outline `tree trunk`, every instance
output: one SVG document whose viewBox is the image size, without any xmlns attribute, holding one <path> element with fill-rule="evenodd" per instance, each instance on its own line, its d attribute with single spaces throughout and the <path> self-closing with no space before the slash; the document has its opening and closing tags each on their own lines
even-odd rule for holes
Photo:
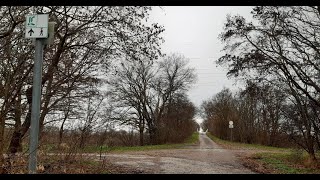
<svg viewBox="0 0 320 180">
<path fill-rule="evenodd" d="M 153 130 L 149 129 L 149 134 L 150 142 L 152 145 L 156 144 L 155 141 L 155 134 Z"/>
<path fill-rule="evenodd" d="M 310 165 L 314 165 L 317 161 L 315 154 L 314 145 L 314 140 L 312 136 L 308 135 L 309 136 L 306 142 L 307 147 L 308 151 L 309 158 L 308 160 L 310 164 Z"/>
<path fill-rule="evenodd" d="M 66 120 L 66 118 L 65 118 L 62 123 L 59 131 L 59 140 L 58 144 L 60 145 L 62 142 L 64 128 L 64 124 Z"/>
<path fill-rule="evenodd" d="M 4 158 L 3 154 L 4 146 L 4 134 L 5 124 L 5 120 L 4 118 L 0 116 L 0 174 L 4 173 L 5 171 L 4 167 L 3 169 L 2 166 L 4 163 Z"/>
<path fill-rule="evenodd" d="M 158 144 L 158 135 L 156 127 L 151 127 L 153 128 L 149 128 L 149 135 L 151 144 L 154 145 Z"/>
<path fill-rule="evenodd" d="M 22 152 L 22 146 L 21 142 L 22 140 L 22 136 L 19 130 L 18 131 L 14 131 L 12 138 L 10 142 L 9 148 L 8 148 L 7 152 L 13 154 L 17 153 L 18 152 Z"/>
<path fill-rule="evenodd" d="M 31 122 L 31 107 L 30 105 L 28 112 L 28 113 L 24 122 L 20 128 L 14 131 L 13 135 L 12 136 L 8 150 L 8 153 L 13 153 L 13 154 L 17 152 L 19 148 L 19 145 L 21 145 L 22 138 L 28 130 L 30 126 Z"/>
<path fill-rule="evenodd" d="M 313 148 L 309 148 L 308 146 L 308 155 L 309 155 L 308 159 L 308 163 L 311 167 L 312 166 L 316 165 L 317 161 L 315 154 L 315 152 Z"/>
<path fill-rule="evenodd" d="M 82 130 L 81 132 L 79 146 L 80 149 L 83 149 L 85 144 L 86 134 L 86 130 Z"/>
<path fill-rule="evenodd" d="M 67 119 L 69 115 L 70 109 L 70 103 L 68 103 L 67 111 L 64 113 L 64 118 L 59 131 L 59 146 L 62 142 L 64 128 L 64 124 Z M 70 96 L 69 97 L 70 99 Z"/>
<path fill-rule="evenodd" d="M 139 132 L 140 142 L 140 146 L 144 146 L 144 134 L 143 133 L 144 129 L 142 128 L 140 128 Z"/>
<path fill-rule="evenodd" d="M 17 97 L 18 97 L 18 101 L 17 99 L 14 112 L 15 114 L 15 126 L 14 133 L 20 134 L 19 130 L 21 127 L 21 94 L 19 93 Z M 13 140 L 11 141 L 8 149 L 7 152 L 10 153 L 22 152 L 22 138 L 16 138 L 21 136 L 22 135 L 17 135 L 19 136 L 15 136 Z"/>
<path fill-rule="evenodd" d="M 31 122 L 31 118 L 32 102 L 32 87 L 30 87 L 30 88 L 26 90 L 27 101 L 29 105 L 29 107 L 27 115 L 24 122 L 21 127 L 14 131 L 13 135 L 12 136 L 8 150 L 9 153 L 16 153 L 19 145 L 22 139 L 22 138 L 28 130 L 30 126 Z"/>
</svg>

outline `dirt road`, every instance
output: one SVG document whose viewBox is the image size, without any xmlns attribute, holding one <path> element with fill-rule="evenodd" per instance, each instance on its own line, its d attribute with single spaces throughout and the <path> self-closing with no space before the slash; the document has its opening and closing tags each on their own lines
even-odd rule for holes
<svg viewBox="0 0 320 180">
<path fill-rule="evenodd" d="M 126 168 L 133 168 L 143 173 L 170 174 L 252 174 L 253 172 L 243 166 L 232 152 L 219 146 L 204 134 L 200 134 L 199 137 L 200 142 L 199 145 L 188 146 L 183 148 L 177 149 L 154 150 L 123 153 L 118 154 L 114 153 L 104 155 L 105 160 L 110 163 Z"/>
</svg>

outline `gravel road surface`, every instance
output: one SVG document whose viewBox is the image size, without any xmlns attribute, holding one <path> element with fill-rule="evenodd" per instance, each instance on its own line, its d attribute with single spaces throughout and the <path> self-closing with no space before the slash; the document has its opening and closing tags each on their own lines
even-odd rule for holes
<svg viewBox="0 0 320 180">
<path fill-rule="evenodd" d="M 133 168 L 142 173 L 163 174 L 252 174 L 253 172 L 242 165 L 234 154 L 229 150 L 225 149 L 218 145 L 209 138 L 204 133 L 200 133 L 199 137 L 200 143 L 197 145 L 187 146 L 182 148 L 176 149 L 152 150 L 121 153 L 112 153 L 103 155 L 105 160 L 109 163 L 126 168 Z"/>
</svg>

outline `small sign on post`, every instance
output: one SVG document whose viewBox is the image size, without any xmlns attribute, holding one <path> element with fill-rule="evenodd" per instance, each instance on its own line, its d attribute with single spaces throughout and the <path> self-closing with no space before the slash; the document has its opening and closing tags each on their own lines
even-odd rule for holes
<svg viewBox="0 0 320 180">
<path fill-rule="evenodd" d="M 233 122 L 234 121 L 229 121 L 230 137 L 231 142 L 233 139 L 232 132 L 233 126 L 234 128 Z"/>
<path fill-rule="evenodd" d="M 233 128 L 233 121 L 229 121 L 229 128 Z"/>
<path fill-rule="evenodd" d="M 26 18 L 26 25 L 25 38 L 48 38 L 48 14 L 37 14 L 35 15 L 27 15 Z"/>
</svg>

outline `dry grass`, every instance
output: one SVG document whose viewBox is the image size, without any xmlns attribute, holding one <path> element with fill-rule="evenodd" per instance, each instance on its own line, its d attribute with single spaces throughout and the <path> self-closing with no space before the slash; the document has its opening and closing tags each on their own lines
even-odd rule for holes
<svg viewBox="0 0 320 180">
<path fill-rule="evenodd" d="M 42 174 L 134 174 L 145 173 L 140 170 L 125 167 L 117 166 L 113 164 L 106 159 L 99 160 L 96 156 L 95 158 L 83 156 L 79 154 L 73 154 L 72 156 L 55 154 L 53 155 L 44 155 L 38 156 L 37 173 Z M 5 174 L 28 174 L 28 157 L 24 155 L 17 155 L 6 158 L 6 163 L 4 166 Z"/>
<path fill-rule="evenodd" d="M 248 168 L 255 172 L 262 174 L 271 174 L 273 173 L 273 169 L 272 171 L 271 169 L 264 166 L 263 163 L 258 163 L 260 162 L 255 159 L 255 158 L 248 156 L 243 157 L 239 158 L 241 159 L 243 165 Z"/>
<path fill-rule="evenodd" d="M 232 150 L 239 158 L 242 162 L 243 165 L 254 171 L 258 173 L 265 174 L 320 174 L 320 162 L 313 162 L 309 160 L 307 153 L 302 150 L 296 149 L 284 148 L 280 148 L 258 145 L 252 144 L 248 144 L 233 142 L 228 141 L 219 139 L 209 134 L 210 138 L 223 147 Z M 320 157 L 320 155 L 318 155 L 318 160 Z"/>
</svg>

